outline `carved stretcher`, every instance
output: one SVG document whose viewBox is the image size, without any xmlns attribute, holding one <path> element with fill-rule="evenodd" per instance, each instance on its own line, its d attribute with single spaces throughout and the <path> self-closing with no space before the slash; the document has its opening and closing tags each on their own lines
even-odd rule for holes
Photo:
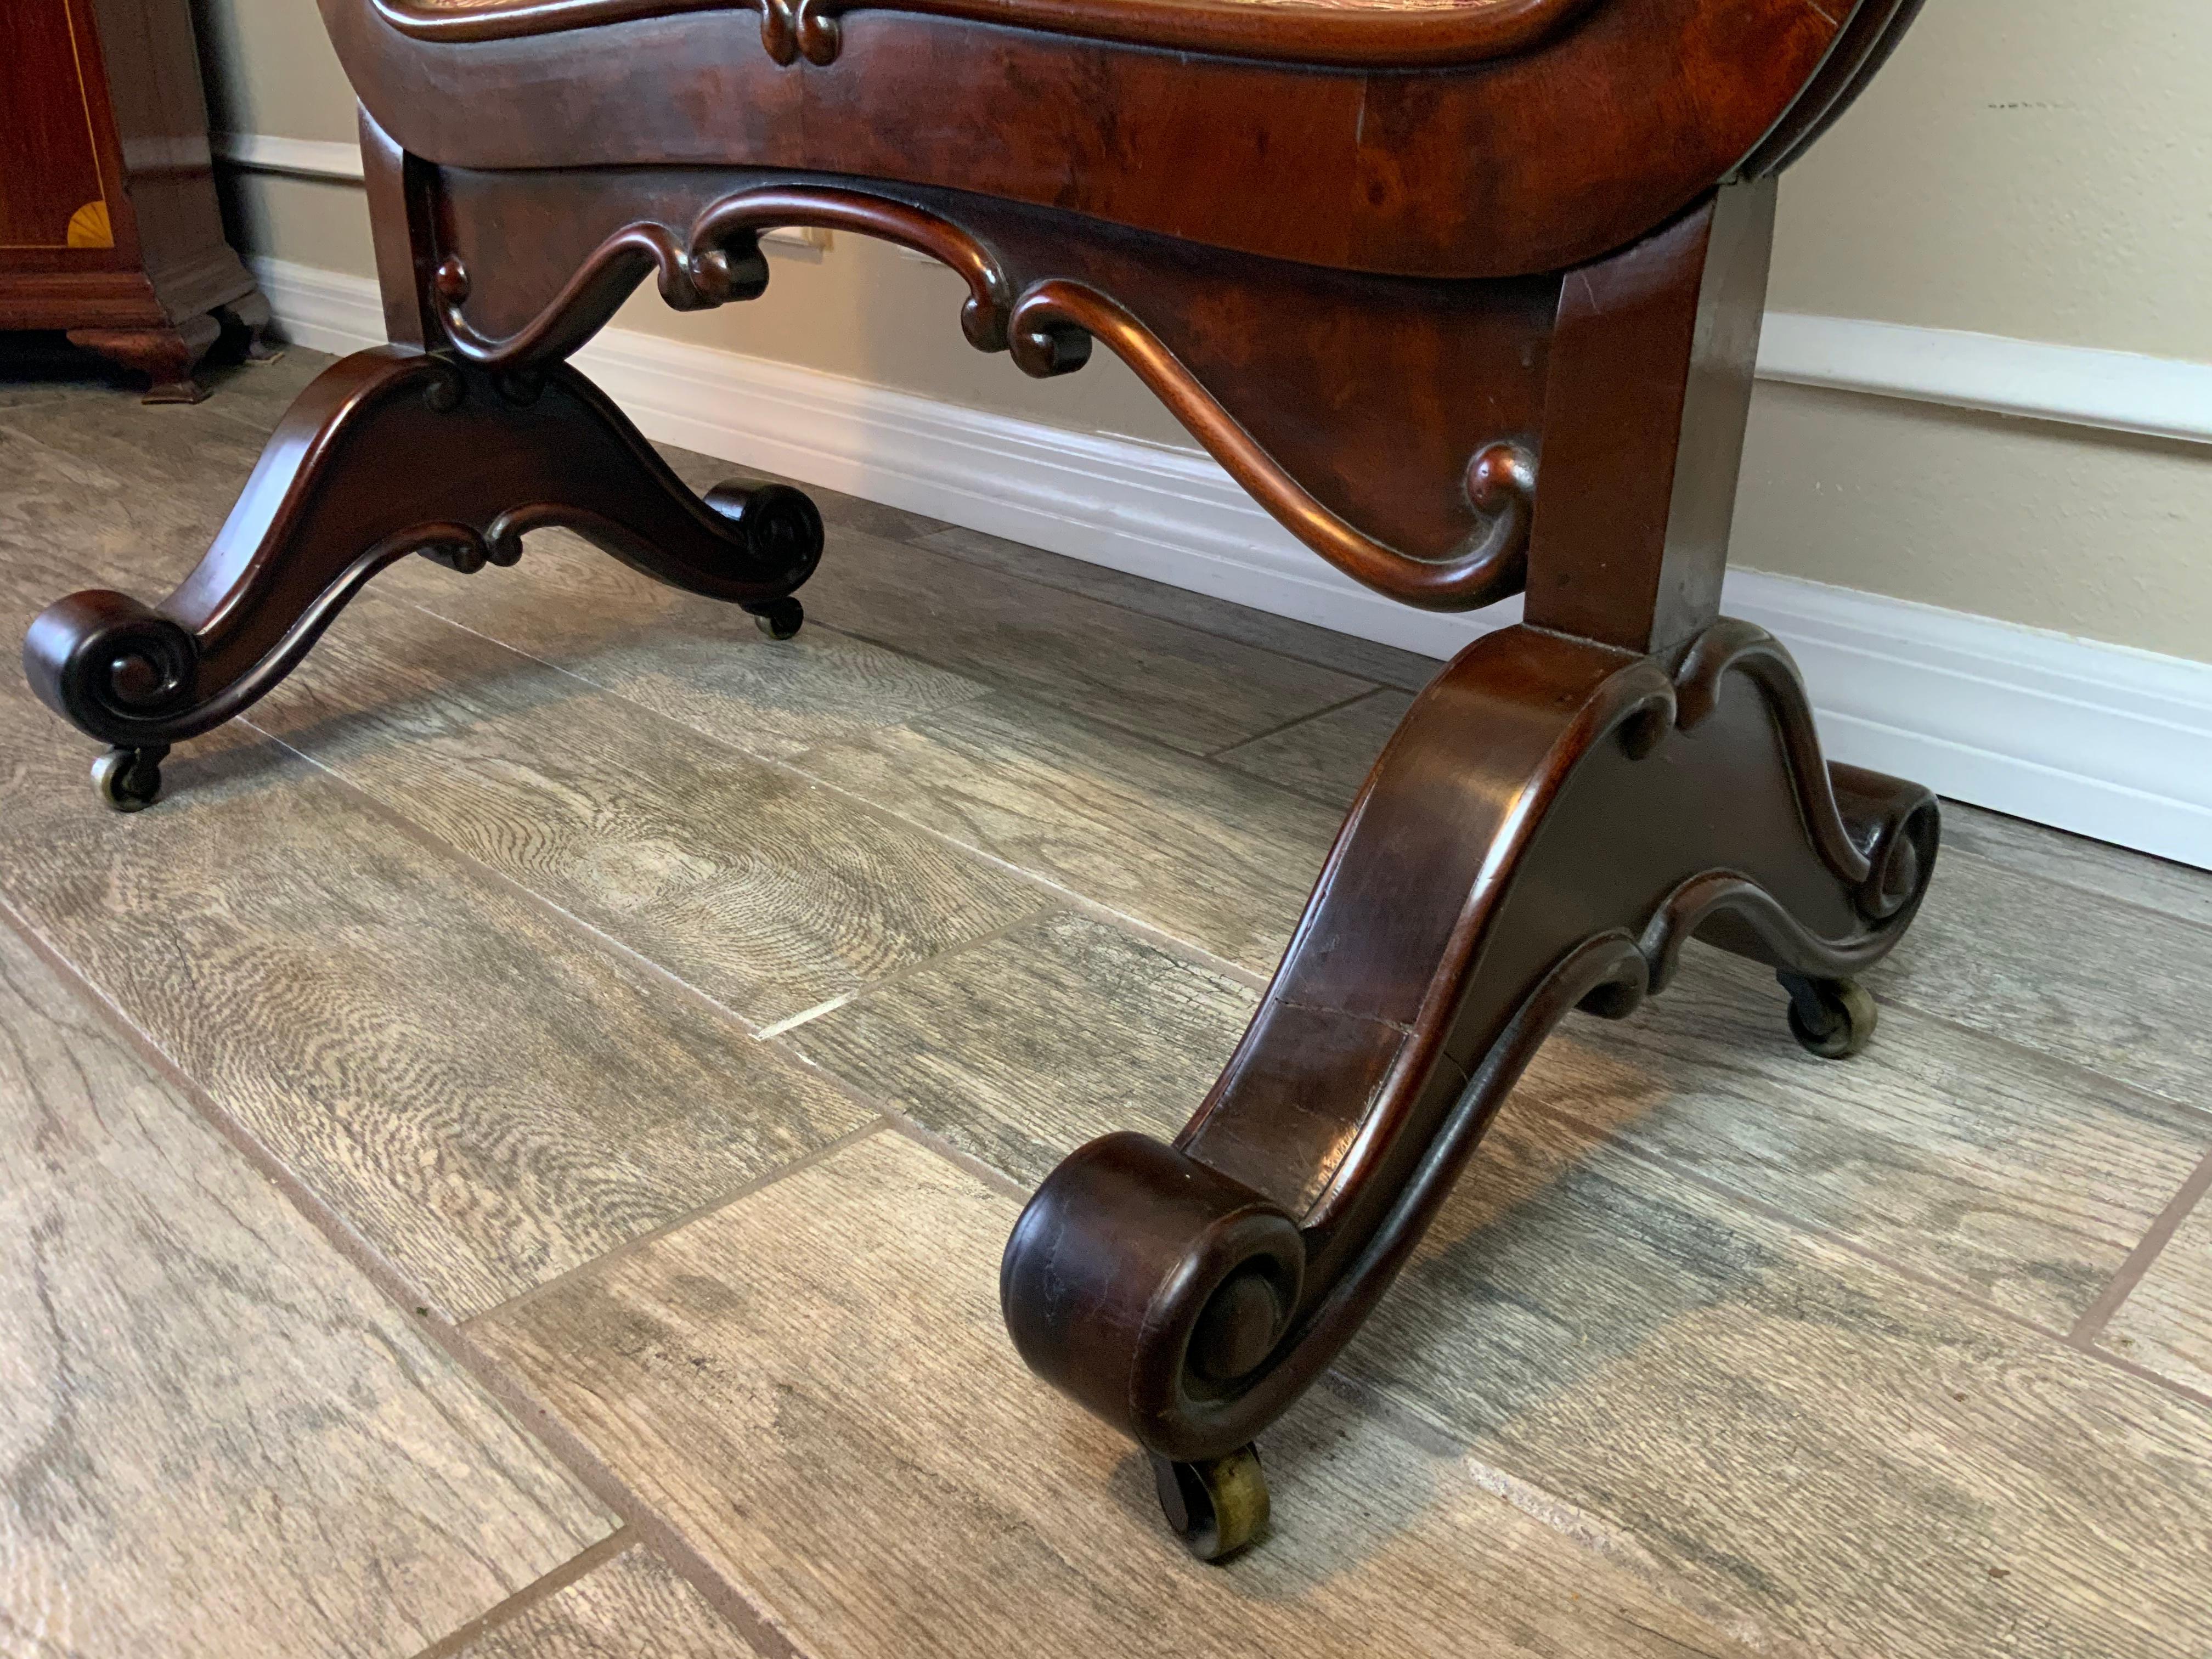
<svg viewBox="0 0 2212 1659">
<path fill-rule="evenodd" d="M 112 805 L 152 800 L 167 746 L 230 719 L 282 678 L 345 600 L 386 563 L 419 552 L 467 570 L 514 562 L 527 530 L 565 524 L 659 580 L 742 605 L 786 638 L 823 543 L 812 505 L 787 488 L 689 494 L 605 397 L 564 362 L 647 276 L 679 308 L 744 301 L 763 289 L 763 230 L 816 225 L 886 238 L 941 260 L 966 279 L 965 337 L 1037 376 L 1079 369 L 1097 341 L 1125 359 L 1237 480 L 1322 558 L 1407 605 L 1460 610 L 1525 592 L 1525 621 L 1471 646 L 1419 697 L 1366 781 L 1249 1033 L 1176 1145 L 1117 1133 L 1076 1151 L 1039 1188 L 1006 1247 L 1001 1293 L 1009 1330 L 1030 1366 L 1152 1451 L 1169 1516 L 1201 1556 L 1237 1549 L 1265 1522 L 1267 1493 L 1250 1444 L 1339 1352 L 1399 1268 L 1532 1052 L 1571 1009 L 1619 1017 L 1663 984 L 1693 934 L 1777 969 L 1797 1039 L 1833 1057 L 1866 1041 L 1874 1007 L 1848 977 L 1896 943 L 1933 868 L 1938 819 L 1925 790 L 1823 760 L 1802 687 L 1778 644 L 1717 611 L 1765 289 L 1776 175 L 1844 106 L 1905 27 L 1916 0 L 320 0 L 356 91 L 390 344 L 337 363 L 291 409 L 207 557 L 160 606 L 100 592 L 61 599 L 32 625 L 24 655 L 40 696 L 111 750 L 94 772 Z"/>
</svg>

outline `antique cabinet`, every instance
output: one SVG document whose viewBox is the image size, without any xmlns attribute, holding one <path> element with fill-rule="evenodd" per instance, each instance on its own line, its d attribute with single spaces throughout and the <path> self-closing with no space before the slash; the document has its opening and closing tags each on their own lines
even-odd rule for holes
<svg viewBox="0 0 2212 1659">
<path fill-rule="evenodd" d="M 188 0 L 6 0 L 0 6 L 0 331 L 65 330 L 70 340 L 149 376 L 148 402 L 196 402 L 203 394 L 193 372 L 228 318 L 246 331 L 255 352 L 270 314 L 252 276 L 224 236 L 214 189 L 204 100 Z"/>
</svg>

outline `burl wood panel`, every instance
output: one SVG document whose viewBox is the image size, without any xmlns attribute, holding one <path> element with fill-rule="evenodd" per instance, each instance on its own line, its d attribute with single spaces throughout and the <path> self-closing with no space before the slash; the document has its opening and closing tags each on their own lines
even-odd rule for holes
<svg viewBox="0 0 2212 1659">
<path fill-rule="evenodd" d="M 307 1659 L 413 1652 L 501 1601 L 611 1530 L 611 1518 L 319 1235 L 0 919 L 0 1650 L 33 1659 Z"/>
</svg>

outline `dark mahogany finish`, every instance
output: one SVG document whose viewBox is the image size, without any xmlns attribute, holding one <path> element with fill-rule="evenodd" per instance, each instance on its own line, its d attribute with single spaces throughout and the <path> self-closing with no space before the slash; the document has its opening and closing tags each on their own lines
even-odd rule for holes
<svg viewBox="0 0 2212 1659">
<path fill-rule="evenodd" d="M 819 520 L 796 491 L 688 493 L 566 359 L 648 277 L 679 308 L 743 301 L 767 282 L 760 232 L 811 224 L 890 239 L 943 261 L 965 279 L 964 336 L 1039 376 L 1079 369 L 1097 343 L 1123 357 L 1233 476 L 1322 558 L 1404 603 L 1465 609 L 1526 591 L 1525 622 L 1470 647 L 1418 700 L 1366 781 L 1255 1021 L 1176 1144 L 1117 1133 L 1077 1151 L 1041 1186 L 1008 1242 L 1000 1288 L 1009 1330 L 1035 1370 L 1152 1450 L 1170 1520 L 1201 1555 L 1233 1552 L 1264 1525 L 1267 1493 L 1251 1444 L 1339 1352 L 1400 1268 L 1530 1055 L 1571 1010 L 1617 1018 L 1665 984 L 1692 935 L 1774 967 L 1799 1042 L 1832 1057 L 1864 1043 L 1875 1011 L 1848 976 L 1893 945 L 1933 871 L 1937 813 L 1921 788 L 1824 761 L 1796 671 L 1775 641 L 1717 614 L 1763 303 L 1778 169 L 1835 118 L 1908 21 L 1912 0 L 1812 7 L 1799 0 L 762 0 L 756 32 L 732 0 L 321 0 L 357 89 L 391 347 L 343 361 L 302 396 L 203 565 L 159 608 L 99 592 L 62 600 L 33 624 L 26 663 L 48 704 L 117 748 L 99 775 L 114 805 L 149 800 L 163 747 L 228 718 L 276 681 L 377 568 L 410 550 L 468 568 L 513 561 L 524 531 L 567 523 L 660 579 L 748 605 L 781 636 L 820 549 Z"/>
<path fill-rule="evenodd" d="M 246 333 L 248 355 L 258 356 L 270 313 L 252 277 L 223 236 L 214 185 L 204 102 L 189 0 L 9 0 L 0 7 L 0 330 L 66 330 L 70 340 L 149 377 L 148 403 L 195 402 L 204 394 L 194 371 L 228 319 Z"/>
</svg>

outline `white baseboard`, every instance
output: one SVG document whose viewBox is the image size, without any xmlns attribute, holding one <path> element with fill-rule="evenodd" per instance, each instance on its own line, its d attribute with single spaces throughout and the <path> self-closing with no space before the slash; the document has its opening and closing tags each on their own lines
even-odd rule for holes
<svg viewBox="0 0 2212 1659">
<path fill-rule="evenodd" d="M 1279 527 L 1203 453 L 1058 428 L 772 362 L 696 348 L 635 331 L 609 330 L 579 355 L 580 365 L 655 439 L 1338 630 L 1442 658 L 1516 615 L 1510 604 L 1471 617 L 1414 611 L 1343 579 Z M 1948 796 L 2212 869 L 2212 666 L 1850 590 L 1738 568 L 1728 577 L 1728 609 L 1784 639 L 1804 669 L 1832 756 L 1923 781 Z M 381 307 L 371 281 L 274 260 L 256 263 L 266 293 L 291 338 L 315 349 L 344 351 L 382 339 Z"/>
</svg>

